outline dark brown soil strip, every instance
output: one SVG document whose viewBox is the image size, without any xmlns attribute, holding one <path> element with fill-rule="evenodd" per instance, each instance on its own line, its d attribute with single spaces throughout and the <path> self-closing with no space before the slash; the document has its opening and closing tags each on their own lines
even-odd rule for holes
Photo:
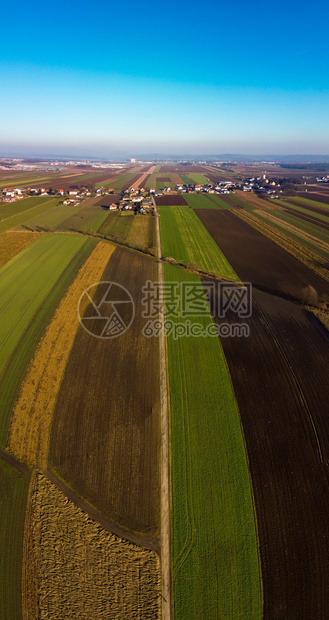
<svg viewBox="0 0 329 620">
<path fill-rule="evenodd" d="M 319 202 L 326 203 L 324 204 L 329 204 L 329 191 L 325 194 L 321 194 L 310 192 L 304 193 L 306 192 L 301 192 L 303 193 L 298 193 L 298 196 L 312 200 Z"/>
<path fill-rule="evenodd" d="M 159 196 L 155 198 L 156 205 L 159 206 L 170 206 L 187 205 L 187 203 L 183 196 L 179 194 L 175 195 L 171 195 Z"/>
<path fill-rule="evenodd" d="M 159 521 L 159 385 L 159 355 L 157 338 L 145 338 L 141 332 L 147 320 L 142 317 L 143 307 L 141 303 L 142 288 L 147 280 L 157 281 L 157 264 L 143 255 L 117 248 L 102 276 L 102 281 L 118 283 L 125 287 L 133 297 L 136 313 L 130 328 L 118 337 L 110 339 L 97 338 L 80 327 L 77 333 L 63 378 L 55 409 L 50 444 L 50 465 L 76 492 L 118 526 L 144 536 L 154 539 L 158 535 Z M 92 329 L 99 325 L 102 330 L 105 322 L 95 320 Z M 107 310 L 111 315 L 113 311 L 112 305 Z"/>
<path fill-rule="evenodd" d="M 323 229 L 328 230 L 329 230 L 329 221 L 327 222 L 324 221 L 312 216 L 305 213 L 302 213 L 292 208 L 286 207 L 284 209 L 285 213 L 286 212 L 297 217 L 302 220 L 309 222 L 318 226 Z"/>
<path fill-rule="evenodd" d="M 148 174 L 145 178 L 140 184 L 140 189 L 145 188 L 148 181 L 151 175 L 152 174 Z"/>
<path fill-rule="evenodd" d="M 233 212 L 228 210 L 209 210 L 197 210 L 196 213 L 220 247 L 236 272 L 244 282 L 251 281 L 256 288 L 304 303 L 316 304 L 317 298 L 321 299 L 324 294 L 329 295 L 329 283 L 323 279 L 296 258 L 241 219 L 235 216 Z"/>
<path fill-rule="evenodd" d="M 295 204 L 295 205 L 307 210 L 313 212 L 329 217 L 329 209 L 325 207 L 321 208 L 319 207 L 315 207 L 294 199 L 290 199 L 288 202 Z"/>
<path fill-rule="evenodd" d="M 327 340 L 317 328 L 311 316 L 300 305 L 254 290 L 252 318 L 245 320 L 250 328 L 250 336 L 246 338 L 233 337 L 221 339 L 239 407 L 246 444 L 254 495 L 259 537 L 264 599 L 264 619 L 271 620 L 327 618 L 329 604 L 329 420 L 329 387 L 328 383 L 329 349 Z M 241 322 L 234 313 L 228 313 L 224 322 L 233 323 Z"/>
</svg>

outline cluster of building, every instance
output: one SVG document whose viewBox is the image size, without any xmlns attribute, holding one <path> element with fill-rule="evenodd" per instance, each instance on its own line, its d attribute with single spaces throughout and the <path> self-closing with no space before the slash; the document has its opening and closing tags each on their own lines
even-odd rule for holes
<svg viewBox="0 0 329 620">
<path fill-rule="evenodd" d="M 91 196 L 92 194 L 86 187 L 79 190 L 68 190 L 60 189 L 56 190 L 41 188 L 11 188 L 7 187 L 0 191 L 0 201 L 9 203 L 31 196 L 39 196 L 43 197 L 48 196 L 68 196 L 61 204 L 70 204 Z"/>
<path fill-rule="evenodd" d="M 266 173 L 259 177 L 252 177 L 245 179 L 239 187 L 242 191 L 249 192 L 253 191 L 269 195 L 272 198 L 279 198 L 278 193 L 282 193 L 281 186 L 277 179 L 271 178 L 267 178 Z"/>
<path fill-rule="evenodd" d="M 239 185 L 230 181 L 226 181 L 213 184 L 210 183 L 201 185 L 199 184 L 183 184 L 175 186 L 175 191 L 182 193 L 186 193 L 201 192 L 213 194 L 228 194 L 234 192 L 239 186 Z M 165 190 L 168 189 L 170 190 L 170 188 L 165 188 Z"/>
<path fill-rule="evenodd" d="M 136 213 L 144 214 L 148 212 L 153 212 L 154 208 L 152 198 L 149 191 L 144 189 L 136 189 L 130 188 L 116 195 L 114 189 L 109 189 L 99 188 L 96 193 L 101 196 L 100 204 L 102 208 L 110 210 L 132 210 Z"/>
<path fill-rule="evenodd" d="M 329 175 L 325 176 L 319 177 L 315 177 L 316 182 L 321 183 L 329 183 Z"/>
</svg>

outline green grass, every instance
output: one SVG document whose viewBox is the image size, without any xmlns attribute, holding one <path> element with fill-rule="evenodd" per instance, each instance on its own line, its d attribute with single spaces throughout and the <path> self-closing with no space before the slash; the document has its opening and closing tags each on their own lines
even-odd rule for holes
<svg viewBox="0 0 329 620">
<path fill-rule="evenodd" d="M 22 578 L 22 556 L 25 512 L 29 483 L 29 475 L 24 475 L 12 467 L 0 458 L 1 501 L 0 506 L 0 541 L 1 545 L 0 562 L 0 620 L 20 620 L 22 616 L 21 584 Z"/>
<path fill-rule="evenodd" d="M 239 415 L 222 348 L 217 337 L 182 337 L 175 341 L 170 334 L 167 338 L 169 373 L 171 434 L 172 522 L 172 536 L 171 540 L 174 618 L 181 620 L 257 620 L 262 617 L 262 599 L 257 536 L 249 472 Z M 165 263 L 165 281 L 200 283 L 198 277 L 184 272 Z M 195 320 L 205 328 L 213 323 L 209 313 Z"/>
<path fill-rule="evenodd" d="M 80 205 L 54 205 L 51 209 L 27 220 L 20 226 L 20 229 L 28 228 L 32 230 L 37 230 L 41 229 L 48 230 L 55 230 L 69 215 L 73 214 L 81 208 Z"/>
<path fill-rule="evenodd" d="M 312 235 L 317 238 L 329 244 L 329 231 L 328 231 L 321 227 L 321 222 L 317 225 L 306 221 L 301 219 L 293 214 L 280 211 L 274 211 L 270 213 L 279 219 L 283 221 L 291 224 L 302 231 Z"/>
<path fill-rule="evenodd" d="M 0 222 L 0 233 L 4 232 L 9 229 L 16 228 L 23 224 L 27 221 L 38 216 L 43 213 L 54 208 L 58 203 L 60 199 L 58 198 L 47 199 L 37 199 L 38 201 L 35 206 L 29 208 L 12 216 L 7 218 Z M 34 197 L 32 200 L 36 200 Z"/>
<path fill-rule="evenodd" d="M 302 197 L 296 197 L 298 196 L 294 197 L 287 197 L 287 201 L 290 203 L 295 201 L 297 202 L 301 202 L 305 204 L 305 208 L 308 204 L 310 206 L 314 206 L 323 208 L 327 208 L 329 212 L 329 205 L 326 203 L 320 201 L 316 201 Z"/>
<path fill-rule="evenodd" d="M 216 209 L 221 208 L 226 209 L 230 209 L 230 206 L 221 199 L 218 195 L 212 194 L 192 194 L 184 194 L 184 198 L 193 209 Z"/>
<path fill-rule="evenodd" d="M 237 280 L 239 279 L 233 269 L 216 243 L 192 209 L 186 206 L 178 206 L 172 207 L 167 206 L 158 208 L 160 215 L 160 227 L 162 252 L 163 256 L 173 258 L 177 261 L 205 271 L 220 275 L 228 279 Z"/>
<path fill-rule="evenodd" d="M 305 230 L 305 232 L 309 232 L 304 225 L 300 226 L 299 222 L 295 223 L 293 215 L 291 218 L 286 214 L 282 215 L 282 212 L 273 211 L 272 214 L 282 221 L 274 222 L 263 216 L 258 212 L 252 212 L 253 216 L 260 220 L 272 228 L 278 230 L 282 232 L 287 236 L 293 239 L 306 246 L 317 253 L 326 258 L 328 258 L 328 252 L 318 246 L 314 243 L 307 240 L 296 232 L 292 232 L 285 227 L 285 222 L 290 223 L 297 227 L 301 230 Z M 318 235 L 313 234 L 319 238 L 323 238 Z M 327 239 L 321 239 L 325 241 Z"/>
<path fill-rule="evenodd" d="M 128 172 L 130 173 L 121 174 L 115 181 L 111 181 L 108 183 L 102 183 L 101 186 L 108 187 L 110 187 L 117 190 L 121 190 L 124 185 L 131 181 L 136 177 L 138 173 L 136 172 Z"/>
<path fill-rule="evenodd" d="M 0 445 L 6 444 L 12 406 L 29 362 L 45 328 L 53 314 L 63 295 L 97 242 L 78 236 L 44 234 L 0 269 L 0 318 L 2 326 L 0 344 L 0 388 L 2 396 L 0 400 Z"/>
<path fill-rule="evenodd" d="M 43 181 L 46 181 L 54 177 L 50 176 L 40 175 L 39 176 L 27 177 L 29 176 L 22 177 L 16 176 L 18 177 L 12 177 L 8 179 L 3 180 L 2 178 L 0 181 L 0 188 L 8 187 L 13 188 L 20 188 L 24 186 L 29 186 L 34 183 L 41 187 Z"/>
<path fill-rule="evenodd" d="M 156 186 L 156 182 L 157 176 L 160 176 L 155 172 L 153 172 L 149 177 L 145 185 L 145 188 L 148 189 L 152 188 L 157 189 Z M 161 176 L 167 176 L 164 172 Z"/>
<path fill-rule="evenodd" d="M 29 198 L 23 199 L 17 201 L 13 203 L 8 203 L 0 204 L 0 220 L 4 220 L 8 218 L 23 212 L 38 205 L 43 204 L 53 199 L 50 197 L 33 197 Z"/>
<path fill-rule="evenodd" d="M 105 236 L 117 241 L 124 241 L 126 240 L 132 225 L 134 217 L 135 217 L 133 213 L 125 214 L 118 212 L 112 213 L 107 213 L 107 217 L 99 229 L 99 233 L 105 235 Z"/>
<path fill-rule="evenodd" d="M 106 218 L 108 213 L 98 205 L 89 203 L 98 199 L 88 199 L 76 205 L 63 205 L 57 206 L 46 212 L 32 219 L 26 221 L 20 227 L 21 229 L 28 228 L 32 230 L 64 230 L 74 230 L 86 233 L 97 232 L 99 228 Z"/>
<path fill-rule="evenodd" d="M 278 204 L 284 207 L 289 207 L 289 208 L 294 210 L 297 212 L 303 213 L 313 217 L 319 220 L 319 226 L 322 220 L 323 221 L 327 223 L 329 223 L 329 210 L 328 212 L 328 216 L 324 215 L 322 215 L 313 211 L 308 210 L 306 206 L 305 207 L 305 208 L 295 205 L 289 202 L 287 202 L 280 200 L 276 200 L 276 204 Z"/>
<path fill-rule="evenodd" d="M 201 184 L 199 185 L 209 184 L 209 179 L 203 174 L 199 173 L 189 172 L 188 175 L 180 175 L 181 178 L 183 183 L 188 184 Z"/>
</svg>

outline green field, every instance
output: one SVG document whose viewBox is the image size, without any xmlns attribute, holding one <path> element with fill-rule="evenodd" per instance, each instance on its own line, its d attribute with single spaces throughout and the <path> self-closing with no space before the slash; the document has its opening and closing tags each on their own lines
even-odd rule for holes
<svg viewBox="0 0 329 620">
<path fill-rule="evenodd" d="M 320 201 L 316 201 L 302 197 L 297 196 L 295 197 L 287 197 L 287 201 L 292 203 L 294 203 L 294 201 L 304 203 L 306 208 L 308 206 L 306 205 L 313 206 L 328 209 L 328 216 L 329 214 L 329 205 L 326 203 Z"/>
<path fill-rule="evenodd" d="M 76 275 L 78 270 L 92 250 L 96 242 L 77 235 L 45 234 L 0 268 L 0 318 L 2 327 L 0 345 L 0 387 L 2 396 L 0 402 L 0 444 L 5 446 L 13 403 L 28 364 L 47 324 L 54 312 L 61 298 Z"/>
<path fill-rule="evenodd" d="M 19 212 L 12 216 L 8 217 L 0 222 L 0 233 L 4 232 L 13 228 L 16 228 L 25 223 L 25 222 L 42 214 L 49 210 L 51 210 L 56 207 L 60 199 L 58 198 L 47 198 L 43 199 L 37 198 L 33 198 L 30 200 L 35 201 L 35 205 L 23 211 Z"/>
<path fill-rule="evenodd" d="M 183 195 L 188 204 L 194 209 L 216 209 L 221 208 L 226 209 L 230 209 L 230 205 L 224 202 L 218 195 L 212 194 L 199 194 L 189 193 Z"/>
<path fill-rule="evenodd" d="M 313 211 L 308 210 L 306 205 L 305 204 L 305 208 L 295 205 L 289 202 L 287 202 L 280 200 L 276 200 L 275 202 L 279 205 L 285 207 L 289 207 L 289 208 L 294 210 L 297 212 L 303 213 L 311 216 L 319 220 L 319 225 L 321 225 L 321 221 L 328 223 L 329 223 L 329 209 L 328 212 L 328 216 L 317 213 Z"/>
<path fill-rule="evenodd" d="M 29 186 L 34 183 L 37 183 L 41 188 L 42 182 L 54 178 L 51 176 L 46 176 L 41 174 L 38 176 L 21 176 L 23 177 L 17 176 L 18 177 L 13 176 L 4 180 L 5 179 L 0 179 L 0 188 L 8 187 L 15 188 L 19 187 L 20 188 L 24 186 Z"/>
<path fill-rule="evenodd" d="M 134 217 L 135 217 L 133 213 L 123 213 L 116 211 L 112 213 L 106 212 L 107 217 L 99 229 L 99 233 L 104 235 L 116 241 L 125 241 L 130 230 L 133 222 Z"/>
<path fill-rule="evenodd" d="M 280 211 L 272 211 L 271 213 L 276 217 L 284 222 L 289 223 L 303 231 L 323 241 L 329 243 L 329 231 L 321 227 L 321 223 L 319 220 L 319 224 L 308 223 L 308 222 L 301 219 L 293 214 Z"/>
<path fill-rule="evenodd" d="M 55 230 L 61 222 L 65 220 L 69 215 L 74 213 L 81 208 L 80 205 L 54 205 L 52 208 L 42 213 L 24 221 L 25 222 L 16 228 L 25 229 L 27 228 L 33 230 Z"/>
<path fill-rule="evenodd" d="M 259 212 L 253 211 L 253 216 L 272 228 L 281 231 L 287 236 L 306 246 L 315 252 L 326 258 L 329 258 L 328 252 L 321 248 L 317 244 L 307 240 L 302 236 L 298 234 L 298 230 L 307 232 L 317 238 L 328 243 L 328 239 L 323 235 L 314 230 L 318 227 L 316 227 L 309 229 L 308 225 L 304 226 L 302 220 L 299 220 L 287 214 L 282 214 L 282 212 L 272 212 L 273 215 L 278 218 L 277 222 L 270 220 Z M 285 222 L 292 224 L 296 228 L 295 232 L 289 231 L 285 225 Z M 302 222 L 301 226 L 299 222 Z"/>
<path fill-rule="evenodd" d="M 23 212 L 34 207 L 38 205 L 42 204 L 54 199 L 51 197 L 31 197 L 29 198 L 22 199 L 12 203 L 0 203 L 0 220 L 4 220 L 8 218 Z"/>
<path fill-rule="evenodd" d="M 107 217 L 99 229 L 99 234 L 118 243 L 137 249 L 147 251 L 152 254 L 155 252 L 155 237 L 154 239 L 155 218 L 151 215 L 135 215 L 132 213 L 115 212 L 107 214 Z"/>
<path fill-rule="evenodd" d="M 19 227 L 22 229 L 27 228 L 33 230 L 44 230 L 48 231 L 55 230 L 74 230 L 88 233 L 92 232 L 97 232 L 98 228 L 106 218 L 107 212 L 93 203 L 98 201 L 98 197 L 94 198 L 88 199 L 78 204 L 72 205 L 59 205 L 48 211 L 26 221 Z"/>
<path fill-rule="evenodd" d="M 0 543 L 1 547 L 0 560 L 0 620 L 20 620 L 22 616 L 21 602 L 22 579 L 22 556 L 25 512 L 29 482 L 29 475 L 21 473 L 0 458 L 1 501 L 0 506 Z"/>
<path fill-rule="evenodd" d="M 200 173 L 196 173 L 190 172 L 186 175 L 182 174 L 179 175 L 181 179 L 183 184 L 188 184 L 186 185 L 193 184 L 201 184 L 199 185 L 209 184 L 209 179 L 204 175 Z"/>
<path fill-rule="evenodd" d="M 192 209 L 186 206 L 176 206 L 174 207 L 166 206 L 157 208 L 160 214 L 160 227 L 162 252 L 163 256 L 173 258 L 177 261 L 201 270 L 210 272 L 232 280 L 238 280 L 238 277 L 220 249 Z"/>
<path fill-rule="evenodd" d="M 262 616 L 262 599 L 257 537 L 252 495 L 243 435 L 236 403 L 222 348 L 217 337 L 183 337 L 175 340 L 170 334 L 167 338 L 169 373 L 171 430 L 172 480 L 172 568 L 174 617 L 180 620 L 220 619 L 241 620 L 259 620 Z M 165 281 L 200 283 L 198 277 L 165 263 Z M 213 322 L 209 313 L 195 320 L 205 328 Z M 180 323 L 182 318 L 173 319 L 167 312 L 167 318 Z"/>
<path fill-rule="evenodd" d="M 121 190 L 123 186 L 131 181 L 137 176 L 138 172 L 139 171 L 131 171 L 131 172 L 123 174 L 122 174 L 114 181 L 110 181 L 107 183 L 101 183 L 100 185 L 104 187 L 109 187 L 117 190 Z"/>
</svg>

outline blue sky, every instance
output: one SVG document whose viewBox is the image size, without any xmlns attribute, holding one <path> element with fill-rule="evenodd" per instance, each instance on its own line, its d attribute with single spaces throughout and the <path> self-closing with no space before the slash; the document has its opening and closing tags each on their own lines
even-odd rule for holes
<svg viewBox="0 0 329 620">
<path fill-rule="evenodd" d="M 24 3 L 19 0 L 2 8 L 2 31 L 0 41 L 0 152 L 10 151 L 74 153 L 106 156 L 112 152 L 223 153 L 329 153 L 329 92 L 328 75 L 329 45 L 327 37 L 329 10 L 326 2 L 292 4 L 291 0 L 265 4 L 257 1 L 235 3 L 171 1 L 159 5 L 153 2 L 88 2 Z"/>
</svg>

